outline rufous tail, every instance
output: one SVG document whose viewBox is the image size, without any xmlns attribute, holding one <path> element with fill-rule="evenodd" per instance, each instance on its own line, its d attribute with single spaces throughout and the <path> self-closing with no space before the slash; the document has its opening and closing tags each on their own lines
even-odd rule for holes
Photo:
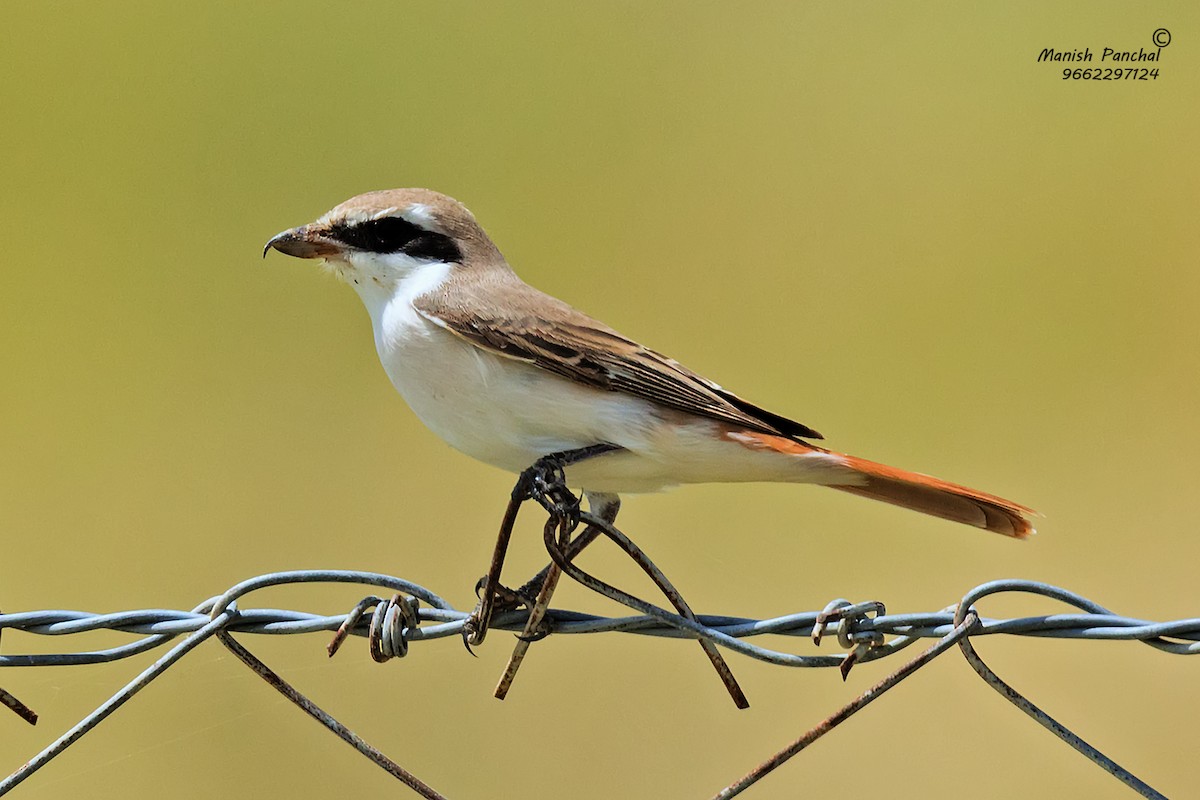
<svg viewBox="0 0 1200 800">
<path fill-rule="evenodd" d="M 727 433 L 727 438 L 749 448 L 798 457 L 801 461 L 816 460 L 824 466 L 819 472 L 804 471 L 800 480 L 829 486 L 836 489 L 1016 538 L 1025 538 L 1035 532 L 1029 517 L 1038 514 L 1031 509 L 1003 498 L 929 476 L 892 467 L 853 456 L 836 453 L 799 440 L 755 432 L 734 430 Z"/>
<path fill-rule="evenodd" d="M 911 472 L 852 456 L 842 456 L 846 466 L 866 481 L 855 485 L 831 485 L 836 489 L 892 504 L 945 519 L 974 526 L 1015 538 L 1025 538 L 1035 532 L 1029 517 L 1036 514 L 1032 509 L 993 495 L 918 473 Z"/>
</svg>

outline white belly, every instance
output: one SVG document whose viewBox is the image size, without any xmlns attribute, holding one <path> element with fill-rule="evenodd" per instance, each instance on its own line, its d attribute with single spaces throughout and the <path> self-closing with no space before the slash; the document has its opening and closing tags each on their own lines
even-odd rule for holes
<svg viewBox="0 0 1200 800">
<path fill-rule="evenodd" d="M 585 447 L 603 442 L 645 450 L 646 440 L 658 421 L 652 405 L 634 398 L 580 386 L 533 366 L 484 351 L 445 330 L 423 320 L 420 329 L 407 328 L 403 336 L 382 341 L 379 348 L 381 360 L 390 380 L 424 424 L 455 448 L 482 461 L 513 471 L 521 471 L 543 455 Z"/>
<path fill-rule="evenodd" d="M 722 437 L 716 423 L 671 412 L 637 397 L 581 385 L 524 362 L 500 356 L 481 349 L 416 313 L 410 299 L 445 277 L 436 273 L 411 276 L 412 290 L 384 297 L 359 288 L 372 320 L 378 354 L 389 379 L 423 423 L 454 448 L 479 460 L 518 473 L 546 455 L 608 442 L 624 449 L 569 466 L 566 475 L 573 486 L 596 492 L 616 493 L 656 491 L 675 484 L 712 481 L 817 480 L 822 465 L 813 462 L 811 474 L 797 457 L 752 450 Z"/>
</svg>

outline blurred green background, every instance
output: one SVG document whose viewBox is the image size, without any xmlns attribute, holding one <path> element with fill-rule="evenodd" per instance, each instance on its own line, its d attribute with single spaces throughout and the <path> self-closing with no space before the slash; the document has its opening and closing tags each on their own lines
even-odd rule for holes
<svg viewBox="0 0 1200 800">
<path fill-rule="evenodd" d="M 1200 305 L 1198 12 L 1193 2 L 1063 4 L 546 4 L 5 4 L 0 41 L 0 209 L 5 243 L 0 285 L 0 513 L 3 610 L 187 608 L 258 572 L 301 567 L 363 568 L 407 576 L 469 609 L 513 477 L 458 456 L 419 425 L 382 375 L 359 300 L 311 264 L 259 254 L 266 238 L 366 189 L 428 185 L 467 202 L 524 278 L 766 406 L 820 429 L 832 447 L 981 487 L 1043 510 L 1040 536 L 1022 544 L 827 490 L 789 486 L 706 486 L 626 500 L 622 521 L 702 612 L 765 615 L 818 608 L 834 597 L 884 600 L 893 612 L 938 610 L 984 580 L 1015 576 L 1063 584 L 1121 612 L 1155 620 L 1195 616 Z M 246 643 L 346 723 L 450 797 L 707 797 L 900 663 L 861 666 L 844 686 L 834 671 L 796 672 L 730 657 L 754 707 L 737 713 L 693 645 L 612 637 L 554 639 L 536 646 L 506 703 L 490 698 L 512 639 L 495 633 L 473 659 L 453 640 L 415 646 L 408 660 L 375 666 L 360 641 L 330 662 L 321 635 Z M 214 643 L 200 649 L 19 790 L 27 798 L 408 796 L 402 788 L 288 705 Z M 1127 791 L 988 691 L 957 655 L 948 655 L 753 790 L 756 799 L 883 789 L 897 797 L 1125 797 Z M 1200 701 L 1195 663 L 1131 644 L 990 640 L 978 644 L 1002 674 L 1074 729 L 1170 796 L 1189 791 L 1196 723 L 1178 713 Z M 132 664 L 1 672 L 0 683 L 42 712 L 36 730 L 0 713 L 0 774 L 15 768 L 153 659 Z M 1035 63 L 1042 47 L 1146 48 L 1156 27 L 1172 30 L 1156 82 L 1063 82 L 1060 65 Z M 364 594 L 357 588 L 264 591 L 247 603 L 340 613 Z M 543 562 L 533 514 L 524 519 L 508 572 L 515 583 Z M 50 640 L 9 633 L 5 653 L 105 645 L 125 637 Z M 620 559 L 597 552 L 586 563 L 625 586 L 649 592 Z M 999 600 L 982 606 L 991 615 L 1058 612 L 1052 603 Z M 614 608 L 564 585 L 560 605 L 606 612 Z"/>
</svg>

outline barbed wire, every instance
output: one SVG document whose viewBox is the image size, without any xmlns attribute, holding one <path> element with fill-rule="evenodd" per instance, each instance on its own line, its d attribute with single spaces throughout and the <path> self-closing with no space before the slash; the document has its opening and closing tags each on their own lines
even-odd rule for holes
<svg viewBox="0 0 1200 800">
<path fill-rule="evenodd" d="M 1040 582 L 1011 580 L 986 583 L 968 593 L 968 597 L 1009 591 L 1040 594 L 1082 608 L 1085 613 L 1005 618 L 981 618 L 972 636 L 1004 634 L 1047 638 L 1140 641 L 1166 652 L 1184 655 L 1200 653 L 1200 618 L 1155 622 L 1115 614 L 1072 592 Z M 166 639 L 198 631 L 212 620 L 210 613 L 199 610 L 144 609 L 106 613 L 65 610 L 47 610 L 0 614 L 0 630 L 17 630 L 33 635 L 60 636 L 107 630 L 153 638 L 110 649 L 54 654 L 0 654 L 0 667 L 79 665 L 110 662 L 140 654 L 163 644 Z M 413 596 L 428 604 L 418 608 L 419 626 L 403 629 L 407 643 L 461 636 L 470 612 L 461 611 L 422 586 L 384 574 L 350 570 L 301 570 L 266 574 L 235 585 L 226 594 L 208 599 L 197 608 L 212 608 L 222 597 L 286 583 L 352 583 L 386 588 Z M 696 638 L 697 634 L 646 615 L 608 617 L 566 610 L 550 610 L 546 619 L 554 634 L 624 633 L 671 638 Z M 272 608 L 239 609 L 225 629 L 231 633 L 286 635 L 335 631 L 344 624 L 349 614 L 328 615 Z M 698 615 L 697 620 L 714 641 L 768 635 L 808 637 L 825 610 L 794 613 L 762 620 L 736 616 Z M 877 633 L 901 638 L 903 647 L 923 638 L 942 638 L 954 628 L 955 605 L 935 612 L 866 616 L 854 621 L 855 634 Z M 841 665 L 844 656 L 805 656 L 777 651 L 742 642 L 738 652 L 769 663 L 801 667 L 832 667 Z M 519 610 L 497 615 L 490 627 L 510 631 L 522 630 L 527 614 Z M 875 649 L 865 661 L 884 657 L 900 650 L 894 643 Z M 362 622 L 349 634 L 367 637 L 368 625 Z M 1186 640 L 1172 643 L 1163 637 Z"/>
<path fill-rule="evenodd" d="M 1147 798 L 1163 796 L 1097 751 L 1022 697 L 981 661 L 968 639 L 986 635 L 1011 635 L 1040 638 L 1138 641 L 1171 655 L 1200 654 L 1200 618 L 1156 622 L 1119 615 L 1071 591 L 1034 581 L 1000 580 L 975 587 L 952 607 L 928 613 L 887 614 L 882 603 L 835 600 L 818 612 L 792 613 L 768 619 L 705 615 L 687 617 L 627 596 L 622 601 L 648 612 L 634 616 L 606 617 L 559 609 L 547 609 L 537 636 L 608 633 L 702 640 L 768 663 L 801 668 L 840 668 L 844 676 L 852 665 L 886 658 L 919 641 L 936 640 L 934 645 L 716 796 L 722 799 L 735 796 L 940 653 L 957 644 L 971 665 L 986 681 L 1044 726 Z M 105 649 L 47 654 L 0 654 L 0 667 L 33 667 L 105 663 L 138 655 L 184 637 L 152 666 L 0 784 L 2 796 L 101 722 L 148 683 L 205 640 L 214 636 L 259 674 L 313 716 L 424 797 L 442 797 L 315 706 L 232 638 L 232 634 L 285 635 L 337 631 L 329 647 L 331 656 L 349 635 L 367 637 L 372 657 L 380 661 L 404 655 L 414 642 L 466 636 L 473 614 L 460 610 L 419 584 L 379 573 L 344 570 L 304 570 L 267 574 L 246 580 L 190 610 L 147 609 L 110 613 L 52 610 L 0 614 L 0 631 L 15 630 L 34 635 L 65 636 L 104 630 L 139 636 L 137 641 Z M 348 583 L 383 588 L 396 594 L 389 600 L 368 596 L 348 613 L 333 615 L 273 608 L 239 608 L 237 599 L 260 588 L 299 583 Z M 986 596 L 1013 592 L 1036 594 L 1069 605 L 1078 612 L 1007 618 L 978 617 L 973 606 Z M 834 634 L 848 655 L 803 655 L 754 645 L 745 639 L 762 635 L 809 636 L 818 644 L 825 633 Z M 488 623 L 491 629 L 528 631 L 529 609 L 517 608 L 498 612 Z M 0 690 L 0 700 L 34 722 L 37 717 L 9 693 Z"/>
</svg>

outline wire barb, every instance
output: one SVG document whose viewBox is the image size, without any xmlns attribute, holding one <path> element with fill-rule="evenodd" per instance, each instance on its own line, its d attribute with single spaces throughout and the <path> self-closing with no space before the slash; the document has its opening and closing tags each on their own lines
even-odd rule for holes
<svg viewBox="0 0 1200 800">
<path fill-rule="evenodd" d="M 922 639 L 937 639 L 935 656 L 955 641 L 972 667 L 985 681 L 1041 724 L 1146 798 L 1163 797 L 1019 694 L 981 661 L 972 641 L 982 636 L 1014 635 L 1045 638 L 1138 641 L 1170 655 L 1200 654 L 1200 618 L 1156 622 L 1122 616 L 1065 589 L 1030 581 L 994 581 L 969 591 L 955 607 L 929 613 L 887 614 L 881 604 L 836 601 L 819 612 L 792 613 L 770 619 L 675 614 L 615 589 L 582 571 L 567 558 L 584 534 L 563 545 L 547 526 L 555 564 L 570 576 L 643 613 L 637 616 L 603 617 L 548 607 L 543 619 L 553 635 L 607 632 L 701 640 L 769 663 L 801 668 L 844 667 L 845 656 L 795 654 L 756 646 L 746 639 L 766 634 L 799 637 L 826 634 L 836 621 L 839 645 L 868 646 L 858 664 L 886 658 Z M 44 654 L 0 654 L 0 668 L 101 663 L 137 655 L 181 637 L 161 658 L 0 784 L 3 796 L 90 731 L 189 652 L 216 635 L 229 647 L 229 633 L 281 635 L 334 631 L 333 651 L 350 636 L 366 637 L 372 656 L 402 656 L 415 642 L 461 636 L 470 617 L 421 585 L 379 573 L 331 570 L 272 573 L 247 580 L 187 611 L 152 609 L 103 614 L 61 610 L 0 614 L 0 630 L 15 629 L 31 635 L 68 635 L 99 630 L 119 631 L 137 637 L 134 642 L 102 650 Z M 238 600 L 250 592 L 270 586 L 319 582 L 371 585 L 394 593 L 390 602 L 372 594 L 344 615 L 330 615 L 288 610 L 238 607 Z M 883 681 L 786 748 L 718 797 L 731 797 L 783 763 L 933 657 L 933 648 Z M 973 606 L 987 596 L 1010 592 L 1032 593 L 1074 606 L 1078 613 L 999 619 L 978 616 Z M 527 628 L 528 614 L 510 609 L 494 615 L 490 627 L 517 632 Z M 621 543 L 625 535 L 609 523 L 598 526 L 604 535 Z M 603 521 L 585 511 L 580 517 L 589 527 Z"/>
<path fill-rule="evenodd" d="M 841 598 L 830 602 L 818 616 L 812 631 L 813 644 L 818 647 L 831 622 L 839 622 L 836 631 L 840 647 L 852 651 L 846 655 L 839 668 L 843 682 L 847 681 L 851 668 L 866 657 L 872 649 L 885 645 L 883 633 L 873 630 L 867 631 L 859 630 L 860 623 L 886 613 L 886 607 L 882 602 L 875 601 L 853 604 Z"/>
<path fill-rule="evenodd" d="M 367 635 L 371 658 L 378 663 L 406 656 L 408 649 L 408 636 L 420 623 L 419 613 L 420 599 L 396 593 L 387 601 L 379 597 L 369 596 L 359 601 L 346 617 L 327 646 L 328 657 L 334 656 L 350 633 L 360 622 L 368 609 L 373 609 Z"/>
<path fill-rule="evenodd" d="M 724 789 L 715 796 L 713 800 L 726 800 L 739 794 L 777 768 L 896 685 L 955 644 L 963 642 L 980 621 L 974 614 L 969 614 L 945 636 L 921 654 L 892 673 L 771 757 L 737 781 Z"/>
</svg>

